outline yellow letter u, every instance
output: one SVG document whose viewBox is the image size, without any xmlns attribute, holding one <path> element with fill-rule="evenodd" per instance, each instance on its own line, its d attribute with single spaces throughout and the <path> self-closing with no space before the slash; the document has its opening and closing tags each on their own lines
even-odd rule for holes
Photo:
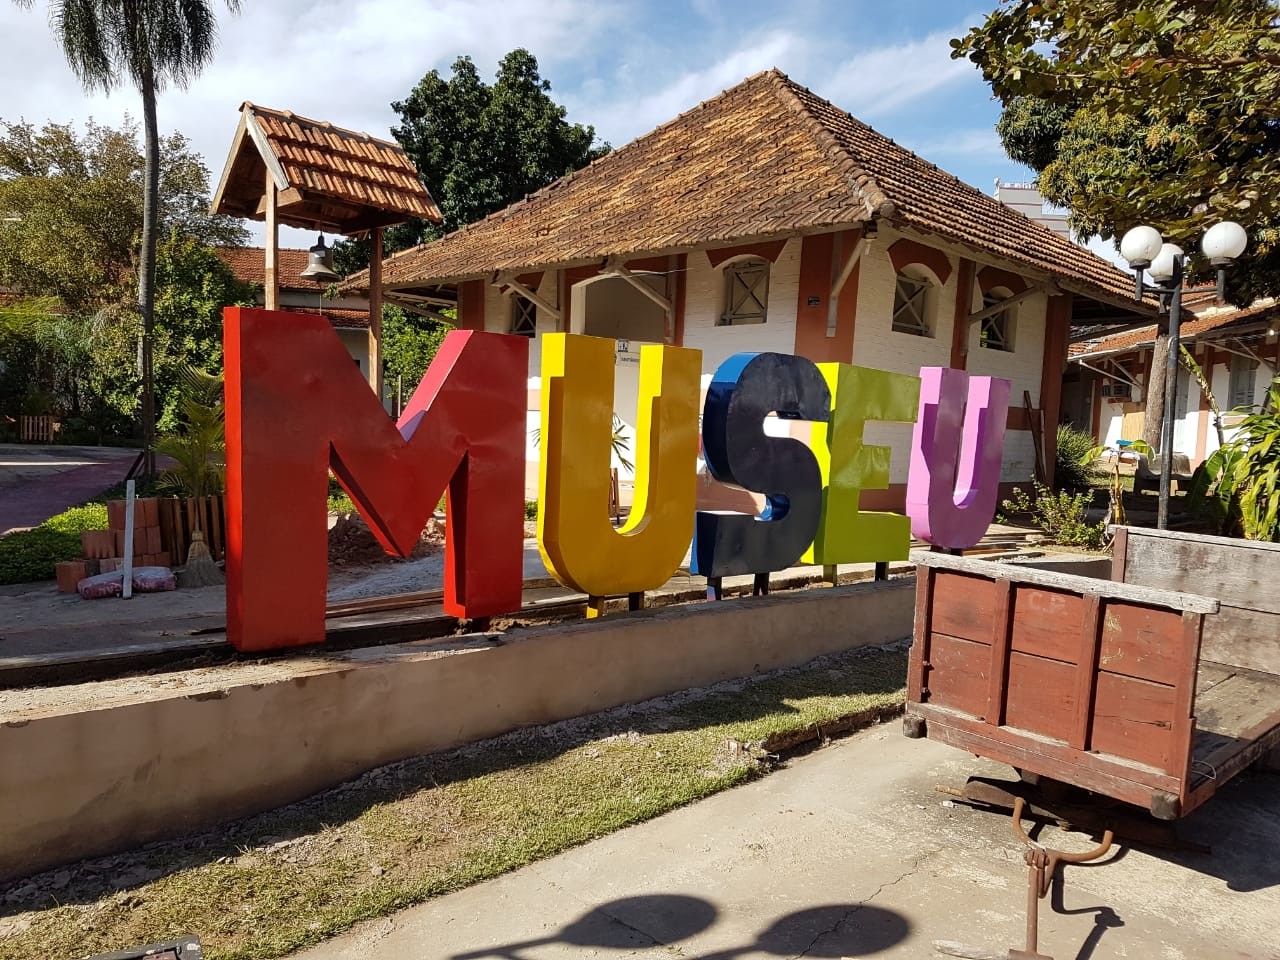
<svg viewBox="0 0 1280 960">
<path fill-rule="evenodd" d="M 538 518 L 539 549 L 547 569 L 562 583 L 595 597 L 636 593 L 661 587 L 678 567 L 692 536 L 696 493 L 700 351 L 661 345 L 642 346 L 635 456 L 636 487 L 629 519 L 615 531 L 609 513 L 614 384 L 614 341 L 604 338 L 559 333 L 542 336 L 540 504 Z"/>
</svg>

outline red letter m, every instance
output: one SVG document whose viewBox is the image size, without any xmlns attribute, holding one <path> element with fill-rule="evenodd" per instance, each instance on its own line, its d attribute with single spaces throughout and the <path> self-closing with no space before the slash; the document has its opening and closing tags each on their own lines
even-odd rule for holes
<svg viewBox="0 0 1280 960">
<path fill-rule="evenodd" d="M 518 610 L 521 604 L 524 465 L 528 341 L 521 337 L 465 331 L 450 331 L 398 423 L 394 426 L 324 316 L 228 307 L 224 314 L 227 477 L 227 638 L 239 650 L 259 650 L 320 642 L 324 639 L 327 544 L 325 509 L 328 470 L 332 469 L 388 552 L 407 557 L 448 486 L 444 609 L 453 616 L 480 617 Z"/>
</svg>

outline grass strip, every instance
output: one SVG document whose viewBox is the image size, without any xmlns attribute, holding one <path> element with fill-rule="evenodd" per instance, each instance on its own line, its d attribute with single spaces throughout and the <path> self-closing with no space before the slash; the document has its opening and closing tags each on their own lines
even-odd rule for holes
<svg viewBox="0 0 1280 960">
<path fill-rule="evenodd" d="M 807 732 L 841 730 L 852 716 L 869 718 L 902 704 L 906 653 L 899 649 L 845 653 L 752 680 L 726 683 L 556 724 L 523 730 L 458 749 L 385 766 L 323 794 L 207 833 L 50 871 L 0 892 L 0 959 L 5 960 L 76 958 L 195 933 L 202 938 L 209 960 L 269 960 L 324 939 L 352 925 L 467 886 L 762 775 L 776 762 L 767 746 L 799 742 Z"/>
</svg>

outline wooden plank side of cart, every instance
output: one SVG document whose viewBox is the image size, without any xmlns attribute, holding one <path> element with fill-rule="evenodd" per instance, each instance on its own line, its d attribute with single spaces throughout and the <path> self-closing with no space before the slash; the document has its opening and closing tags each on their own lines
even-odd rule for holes
<svg viewBox="0 0 1280 960">
<path fill-rule="evenodd" d="M 1272 672 L 1201 660 L 1202 637 L 1241 636 L 1238 626 L 1226 634 L 1214 623 L 1224 606 L 1215 598 L 1165 588 L 1171 564 L 1161 564 L 1165 582 L 1160 587 L 1095 579 L 939 554 L 917 554 L 918 588 L 915 634 L 908 677 L 907 734 L 925 735 L 988 758 L 1150 809 L 1167 820 L 1189 812 L 1252 760 L 1280 742 L 1280 678 Z M 1129 563 L 1130 582 L 1147 544 L 1143 531 L 1124 531 L 1118 539 L 1117 568 Z M 1240 660 L 1266 666 L 1280 641 L 1280 623 Z M 1259 614 L 1231 591 L 1226 591 L 1251 617 Z M 1254 560 L 1253 577 L 1265 575 Z"/>
</svg>

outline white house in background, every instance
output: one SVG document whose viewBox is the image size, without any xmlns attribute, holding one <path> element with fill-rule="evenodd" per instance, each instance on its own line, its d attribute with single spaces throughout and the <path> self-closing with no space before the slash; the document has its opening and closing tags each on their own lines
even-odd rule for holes
<svg viewBox="0 0 1280 960">
<path fill-rule="evenodd" d="M 1280 303 L 1266 299 L 1243 309 L 1199 305 L 1208 302 L 1210 295 L 1201 289 L 1185 295 L 1195 306 L 1195 313 L 1181 325 L 1180 339 L 1206 374 L 1220 410 L 1262 405 L 1280 362 Z M 1153 373 L 1152 360 L 1156 329 L 1152 326 L 1073 346 L 1064 391 L 1064 408 L 1071 420 L 1106 444 L 1142 438 L 1146 417 L 1146 387 Z M 1209 403 L 1184 365 L 1179 367 L 1175 412 L 1174 451 L 1186 455 L 1195 467 L 1219 447 Z M 1240 416 L 1224 416 L 1224 439 L 1230 439 Z"/>
<path fill-rule="evenodd" d="M 740 351 L 773 351 L 912 374 L 923 365 L 944 365 L 1011 379 L 1014 388 L 1002 479 L 1024 484 L 1037 468 L 1031 426 L 1044 424 L 1041 455 L 1051 471 L 1069 327 L 1154 317 L 1154 307 L 1132 300 L 1132 279 L 1111 264 L 928 163 L 776 71 L 760 73 L 608 155 L 484 220 L 383 261 L 385 299 L 423 313 L 456 306 L 459 326 L 531 337 L 530 387 L 537 386 L 540 336 L 563 330 L 617 339 L 615 411 L 634 423 L 640 344 L 673 343 L 702 350 L 704 383 L 724 359 Z M 863 493 L 866 508 L 902 508 L 911 425 L 869 424 L 866 440 L 892 447 L 891 489 Z M 350 277 L 343 289 L 367 289 L 368 273 Z M 536 490 L 537 463 L 530 468 L 530 491 Z M 530 389 L 532 424 L 539 394 Z"/>
<path fill-rule="evenodd" d="M 1034 183 L 1007 183 L 996 178 L 994 196 L 1003 203 L 1062 237 L 1070 240 L 1070 232 L 1068 214 L 1059 208 L 1048 206 Z"/>
<path fill-rule="evenodd" d="M 367 297 L 358 292 L 346 292 L 336 299 L 327 299 L 323 296 L 328 286 L 302 278 L 301 273 L 307 267 L 309 251 L 303 249 L 279 248 L 278 273 L 280 310 L 322 314 L 328 319 L 362 373 L 367 377 L 369 358 L 369 305 Z M 215 247 L 215 253 L 227 264 L 238 279 L 255 287 L 257 303 L 262 306 L 265 277 L 265 250 L 260 247 L 227 247 Z"/>
</svg>

